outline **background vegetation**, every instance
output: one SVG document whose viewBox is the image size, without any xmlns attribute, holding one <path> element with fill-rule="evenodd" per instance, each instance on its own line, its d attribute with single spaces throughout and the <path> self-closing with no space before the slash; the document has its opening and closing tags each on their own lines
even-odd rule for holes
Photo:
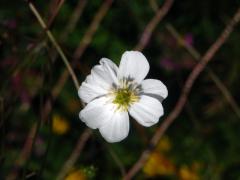
<svg viewBox="0 0 240 180">
<path fill-rule="evenodd" d="M 214 0 L 210 1 L 206 0 L 201 1 L 139 0 L 132 1 L 122 0 L 100 0 L 90 1 L 86 0 L 16 1 L 1 0 L 0 5 L 0 137 L 0 179 L 91 179 L 120 179 L 126 175 L 139 158 L 144 149 L 148 148 L 151 138 L 174 108 L 184 86 L 186 80 L 192 70 L 196 67 L 197 63 L 217 39 L 223 30 L 227 26 L 240 5 L 239 1 Z M 239 49 L 240 35 L 239 26 L 235 26 L 233 31 L 220 49 L 215 53 L 210 62 L 197 79 L 183 107 L 182 111 L 160 139 L 155 148 L 150 148 L 151 152 L 147 161 L 142 164 L 143 168 L 134 175 L 135 179 L 181 179 L 186 180 L 209 179 L 240 179 L 240 145 L 239 141 L 240 133 L 240 112 L 239 107 L 240 95 L 239 90 L 240 53 Z M 78 114 L 81 109 L 81 104 L 74 84 L 59 54 L 47 35 L 50 30 L 74 69 L 79 82 L 83 81 L 93 66 L 97 64 L 101 57 L 108 57 L 118 64 L 124 51 L 134 49 L 141 50 L 150 62 L 150 72 L 148 77 L 158 79 L 164 82 L 169 90 L 169 96 L 163 103 L 165 114 L 158 124 L 150 128 L 143 128 L 131 120 L 131 129 L 128 138 L 119 143 L 110 144 L 106 143 L 97 131 L 91 131 L 78 119 Z M 48 29 L 43 29 L 40 25 L 34 14 L 31 4 L 36 8 L 43 18 L 47 25 Z"/>
</svg>

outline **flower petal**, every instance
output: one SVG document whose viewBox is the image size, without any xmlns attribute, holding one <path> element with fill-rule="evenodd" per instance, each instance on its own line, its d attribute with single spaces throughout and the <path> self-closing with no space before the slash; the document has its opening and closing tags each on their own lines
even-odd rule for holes
<svg viewBox="0 0 240 180">
<path fill-rule="evenodd" d="M 106 73 L 110 76 L 108 76 L 114 83 L 118 83 L 117 75 L 118 71 L 118 68 L 115 63 L 113 63 L 110 59 L 104 58 L 103 57 L 100 61 L 100 64 L 103 65 L 105 72 L 108 72 Z"/>
<path fill-rule="evenodd" d="M 87 126 L 93 129 L 99 128 L 111 119 L 112 115 L 114 111 L 114 108 L 111 103 L 107 102 L 110 100 L 106 97 L 101 97 L 94 100 L 87 104 L 87 105 L 84 109 L 80 111 L 79 116 L 82 121 L 86 123 Z"/>
<path fill-rule="evenodd" d="M 140 83 L 146 76 L 149 71 L 149 64 L 146 58 L 141 52 L 135 51 L 126 51 L 122 56 L 119 68 L 119 72 L 118 77 L 120 79 L 126 78 L 129 79 L 133 79 L 138 83 Z"/>
<path fill-rule="evenodd" d="M 117 78 L 117 73 L 118 69 L 116 65 L 110 60 L 106 58 L 102 58 L 100 61 L 100 65 L 96 65 L 92 70 L 90 75 L 88 75 L 86 79 L 81 85 L 78 91 L 79 96 L 85 103 L 89 103 L 91 101 L 96 98 L 107 94 L 109 89 L 111 89 L 113 85 L 118 83 Z"/>
<path fill-rule="evenodd" d="M 118 111 L 117 109 L 112 115 L 112 116 L 105 125 L 100 127 L 99 130 L 101 134 L 104 138 L 107 141 L 111 143 L 116 142 L 118 142 L 124 139 L 128 136 L 129 130 L 129 116 L 127 112 L 123 111 Z"/>
<path fill-rule="evenodd" d="M 132 117 L 139 123 L 144 126 L 148 127 L 153 125 L 157 123 L 159 120 L 159 119 L 163 114 L 163 108 L 161 103 L 156 99 L 148 96 L 142 95 L 139 102 L 135 103 L 129 108 L 129 112 Z"/>
<path fill-rule="evenodd" d="M 166 87 L 161 81 L 153 79 L 145 79 L 147 80 L 143 80 L 141 84 L 141 87 L 144 95 L 148 95 L 152 97 L 156 97 L 155 98 L 163 100 L 164 99 L 168 96 L 168 91 Z"/>
<path fill-rule="evenodd" d="M 107 90 L 106 90 L 101 87 L 97 85 L 94 85 L 94 83 L 89 83 L 89 81 L 92 81 L 92 77 L 93 76 L 89 75 L 86 80 L 86 82 L 83 82 L 80 87 L 78 91 L 78 94 L 80 98 L 83 102 L 88 103 L 94 99 L 96 98 L 104 95 L 107 94 Z"/>
<path fill-rule="evenodd" d="M 91 71 L 91 74 L 95 83 L 96 84 L 100 86 L 105 89 L 109 90 L 115 83 L 115 85 L 118 83 L 117 78 L 118 67 L 110 60 L 106 58 L 102 58 L 100 61 L 100 65 L 96 65 Z"/>
</svg>

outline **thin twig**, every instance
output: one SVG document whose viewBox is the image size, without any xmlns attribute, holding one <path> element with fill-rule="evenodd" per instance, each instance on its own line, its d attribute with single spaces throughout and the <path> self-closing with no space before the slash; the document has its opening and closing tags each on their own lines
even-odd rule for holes
<svg viewBox="0 0 240 180">
<path fill-rule="evenodd" d="M 47 66 L 47 67 L 43 64 L 41 68 L 42 74 L 41 72 L 42 78 L 46 83 L 42 83 L 42 85 L 40 89 L 40 106 L 39 113 L 40 115 L 36 127 L 37 125 L 35 133 L 33 137 L 33 141 L 31 141 L 31 146 L 29 150 L 29 154 L 27 158 L 25 158 L 26 160 L 25 166 L 23 170 L 23 174 L 22 179 L 25 179 L 27 175 L 27 172 L 31 157 L 33 153 L 33 151 L 37 137 L 39 133 L 39 128 L 40 130 L 41 125 L 44 121 L 47 116 L 45 115 L 43 111 L 45 110 L 44 107 L 44 90 L 46 86 L 51 86 L 52 82 L 52 72 L 50 66 Z M 43 158 L 43 162 L 46 158 L 47 153 L 46 152 Z M 48 99 L 52 100 L 51 95 L 50 93 Z M 47 106 L 51 109 L 52 109 L 52 106 Z M 42 168 L 40 168 L 40 174 L 41 176 L 41 172 Z M 52 119 L 50 117 L 50 123 Z M 50 62 L 49 65 L 52 63 L 49 61 L 47 62 Z M 49 142 L 51 138 L 50 136 L 49 140 Z M 51 111 L 50 109 L 49 111 Z"/>
<path fill-rule="evenodd" d="M 105 16 L 109 9 L 112 3 L 112 0 L 105 0 L 98 11 L 95 15 L 93 20 L 88 29 L 84 35 L 83 39 L 81 40 L 79 45 L 77 49 L 75 51 L 73 55 L 73 61 L 75 61 L 79 60 L 81 57 L 83 53 L 90 43 L 93 37 L 93 36 L 97 30 L 102 20 Z M 73 62 L 74 65 L 75 62 Z"/>
<path fill-rule="evenodd" d="M 134 49 L 139 51 L 143 51 L 146 47 L 149 42 L 152 35 L 157 26 L 163 19 L 167 14 L 171 8 L 173 4 L 174 0 L 165 0 L 164 4 L 160 7 L 158 9 L 158 4 L 157 6 L 156 1 L 150 1 L 151 8 L 154 10 L 155 14 L 147 24 L 144 29 L 139 40 Z M 145 132 L 144 128 L 137 123 L 134 123 L 134 124 L 137 128 L 138 132 L 139 131 Z M 154 3 L 154 7 L 153 8 L 152 3 Z"/>
<path fill-rule="evenodd" d="M 75 63 L 77 59 L 81 58 L 82 55 L 85 50 L 91 41 L 93 35 L 97 29 L 98 26 L 101 20 L 104 16 L 109 8 L 111 4 L 111 1 L 105 1 L 105 3 L 101 6 L 99 10 L 96 14 L 93 21 L 90 26 L 89 29 L 84 36 L 79 46 L 76 50 L 74 54 L 74 63 Z M 138 50 L 143 50 L 146 46 L 149 41 L 152 34 L 157 25 L 167 13 L 171 6 L 173 2 L 173 0 L 166 0 L 166 1 L 162 8 L 159 9 L 157 13 L 147 25 L 135 49 Z M 53 96 L 57 96 L 60 91 L 65 83 L 68 77 L 68 73 L 64 72 L 58 82 L 53 91 Z M 120 168 L 122 174 L 126 174 L 124 168 Z M 67 163 L 63 166 L 62 170 L 66 168 L 69 165 L 66 165 Z M 65 176 L 61 175 L 59 175 L 61 179 Z M 67 160 L 67 162 L 72 162 L 72 160 Z M 78 148 L 78 143 L 77 145 L 74 149 Z M 75 156 L 76 159 L 80 156 Z M 73 157 L 71 155 L 69 159 Z M 66 176 L 66 174 L 68 172 L 64 172 Z M 71 164 L 73 166 L 74 164 L 75 163 Z M 116 156 L 115 159 L 116 161 Z M 119 161 L 118 164 L 119 166 Z"/>
<path fill-rule="evenodd" d="M 65 1 L 66 0 L 55 0 L 51 3 L 50 8 L 52 8 L 52 11 L 50 11 L 51 15 L 47 23 L 47 24 L 48 30 L 49 28 L 52 24 L 54 20 L 59 12 L 60 8 L 61 8 Z"/>
<path fill-rule="evenodd" d="M 158 24 L 168 12 L 170 9 L 174 1 L 175 0 L 166 0 L 163 6 L 157 10 L 157 12 L 156 14 L 147 25 L 144 30 L 138 43 L 135 47 L 134 49 L 140 51 L 141 51 L 145 48 L 149 41 L 154 30 Z"/>
<path fill-rule="evenodd" d="M 155 12 L 157 12 L 158 8 L 158 4 L 157 4 L 156 0 L 149 0 L 149 3 L 151 7 L 154 11 Z"/>
<path fill-rule="evenodd" d="M 65 163 L 62 168 L 59 172 L 60 172 L 57 177 L 56 179 L 58 180 L 62 180 L 70 170 L 76 162 L 80 155 L 82 150 L 90 136 L 91 136 L 92 132 L 90 129 L 85 129 L 85 130 L 79 138 L 77 144 L 72 153 L 68 159 Z"/>
<path fill-rule="evenodd" d="M 73 81 L 76 88 L 77 90 L 79 87 L 80 86 L 76 76 L 67 59 L 67 58 L 63 52 L 61 48 L 50 31 L 47 27 L 43 19 L 36 8 L 35 7 L 32 2 L 29 1 L 28 4 L 30 8 L 30 9 L 33 13 L 37 19 L 39 23 L 44 30 L 46 30 L 46 33 L 49 39 L 52 43 L 58 52 L 64 63 L 67 68 L 68 73 L 71 75 Z"/>
<path fill-rule="evenodd" d="M 34 139 L 34 137 L 37 131 L 37 123 L 33 123 L 35 124 L 33 125 L 31 130 L 30 131 L 28 138 L 27 136 L 27 141 L 24 143 L 27 143 L 23 146 L 26 148 L 22 149 L 22 150 L 20 154 L 19 159 L 17 159 L 15 164 L 20 167 L 21 166 L 23 165 L 30 154 L 32 147 L 31 149 Z"/>
<path fill-rule="evenodd" d="M 162 136 L 175 119 L 176 119 L 181 112 L 185 104 L 193 85 L 195 81 L 200 74 L 204 69 L 208 62 L 212 59 L 215 54 L 219 49 L 225 42 L 229 36 L 240 19 L 240 7 L 236 12 L 236 13 L 231 20 L 227 25 L 221 34 L 218 38 L 208 50 L 204 55 L 199 62 L 192 71 L 185 82 L 182 92 L 174 108 L 171 112 L 166 118 L 158 129 L 153 136 L 150 142 L 150 148 L 145 149 L 138 160 L 132 167 L 128 172 L 124 179 L 127 180 L 132 178 L 143 166 L 147 160 L 150 154 L 157 144 Z"/>
<path fill-rule="evenodd" d="M 43 106 L 43 89 L 44 88 L 40 89 L 40 117 L 32 126 L 28 134 L 22 149 L 19 156 L 16 161 L 15 161 L 13 170 L 9 174 L 7 179 L 15 179 L 18 177 L 20 168 L 25 165 L 24 169 L 23 170 L 23 174 L 22 179 L 25 179 L 27 175 L 27 171 L 31 156 L 32 156 L 33 148 L 35 144 L 36 138 L 37 138 L 40 127 L 43 121 L 43 118 L 45 114 L 42 112 Z M 42 65 L 42 71 L 44 71 L 44 67 Z M 43 75 L 43 79 L 47 79 L 45 78 L 44 77 L 44 73 Z M 44 85 L 43 83 L 42 86 Z"/>
<path fill-rule="evenodd" d="M 121 173 L 122 177 L 124 177 L 126 173 L 125 167 L 124 166 L 121 160 L 111 147 L 106 143 L 105 144 L 105 145 L 110 154 L 118 167 Z"/>
<path fill-rule="evenodd" d="M 76 25 L 80 18 L 83 12 L 85 5 L 86 7 L 87 0 L 79 0 L 77 5 L 74 11 L 69 19 L 69 21 L 65 28 L 63 32 L 60 36 L 60 40 L 63 41 L 65 41 L 69 34 L 75 29 Z"/>
<path fill-rule="evenodd" d="M 93 21 L 90 26 L 89 29 L 84 36 L 79 46 L 76 50 L 74 54 L 74 58 L 73 63 L 75 63 L 77 59 L 81 58 L 82 55 L 85 50 L 91 41 L 92 37 L 97 29 L 98 25 L 100 24 L 101 20 L 104 16 L 109 8 L 112 2 L 113 1 L 105 1 L 105 3 L 101 6 L 99 10 L 96 14 Z M 159 9 L 157 13 L 147 25 L 142 35 L 138 44 L 137 44 L 135 49 L 139 50 L 143 50 L 146 46 L 153 32 L 157 25 L 167 13 L 171 6 L 173 2 L 173 0 L 166 0 L 166 1 L 162 8 Z M 58 82 L 53 91 L 53 97 L 57 96 L 60 91 L 65 83 L 68 77 L 68 75 L 65 71 L 60 78 Z M 72 154 L 63 167 L 61 172 L 68 167 L 70 163 L 68 163 L 69 161 L 72 162 Z M 120 169 L 122 174 L 125 174 L 125 170 L 122 168 Z M 79 146 L 78 144 L 82 142 L 79 141 L 73 151 Z M 64 177 L 63 175 L 59 175 L 60 179 Z M 73 164 L 75 163 L 71 163 L 71 166 L 75 165 Z M 76 159 L 80 156 L 75 156 Z M 63 173 L 66 175 L 67 171 Z M 68 171 L 70 168 L 69 166 Z M 116 161 L 116 156 L 115 159 Z M 119 161 L 118 164 L 119 166 Z"/>
<path fill-rule="evenodd" d="M 60 55 L 65 64 L 67 68 L 69 73 L 70 73 L 73 80 L 74 84 L 77 90 L 79 88 L 79 84 L 76 76 L 69 63 L 67 59 L 60 46 L 59 46 L 51 32 L 48 30 L 46 25 L 44 21 L 38 11 L 33 4 L 29 1 L 28 0 L 28 4 L 30 8 L 30 9 L 36 17 L 39 23 L 44 30 L 46 30 L 46 33 L 48 37 Z M 20 154 L 19 159 L 17 159 L 15 164 L 17 168 L 18 167 L 21 167 L 25 162 L 28 158 L 30 152 L 31 152 L 34 140 L 36 136 L 39 125 L 38 126 L 36 122 L 32 127 L 29 133 L 26 141 Z M 9 178 L 14 177 L 16 177 L 17 173 L 17 169 L 16 171 L 10 174 L 9 177 Z"/>
<path fill-rule="evenodd" d="M 232 95 L 223 83 L 213 71 L 207 66 L 205 69 L 212 80 L 216 85 L 232 108 L 239 119 L 240 117 L 240 109 L 237 104 Z M 183 46 L 193 57 L 197 61 L 201 59 L 201 54 L 191 45 L 184 40 L 184 39 L 171 24 L 167 24 L 166 27 L 167 30 L 176 38 L 178 42 L 182 44 Z"/>
<path fill-rule="evenodd" d="M 30 155 L 30 151 L 31 152 L 34 140 L 35 134 L 37 134 L 37 123 L 35 122 L 30 131 L 27 138 L 26 139 L 25 143 L 22 150 L 21 151 L 19 157 L 15 162 L 14 164 L 15 166 L 13 171 L 8 175 L 6 179 L 16 179 L 18 175 L 19 169 L 19 168 L 23 166 Z"/>
<path fill-rule="evenodd" d="M 67 72 L 68 74 L 68 70 L 71 75 L 76 88 L 78 91 L 79 85 L 76 76 L 73 71 L 65 55 L 60 47 L 53 36 L 52 33 L 48 30 L 46 25 L 42 18 L 35 7 L 31 2 L 29 2 L 29 6 L 31 10 L 34 14 L 38 20 L 43 29 L 47 31 L 46 32 L 50 40 L 53 44 L 56 49 L 60 55 L 64 62 L 67 67 Z M 29 152 L 33 143 L 32 137 L 33 135 L 31 134 L 36 134 L 36 126 L 33 126 L 29 134 L 29 137 L 27 138 L 26 145 L 24 145 L 24 147 L 20 156 L 21 159 L 15 164 L 23 164 L 26 159 L 27 159 L 26 152 Z M 50 113 L 49 102 L 48 100 L 46 103 L 45 109 L 43 111 L 47 113 L 42 114 L 45 116 Z M 84 143 L 84 137 L 86 136 L 86 141 L 88 138 L 84 132 L 80 139 L 83 140 L 81 143 L 83 144 L 82 147 L 84 146 L 85 142 Z M 82 148 L 78 146 L 79 154 Z M 72 158 L 76 157 L 77 156 L 72 156 Z M 77 16 L 77 14 L 74 15 Z M 56 98 L 56 96 L 53 97 Z M 13 175 L 15 174 L 10 174 Z M 76 16 L 75 18 L 77 18 Z M 90 131 L 89 129 L 88 131 Z"/>
<path fill-rule="evenodd" d="M 100 8 L 96 14 L 93 20 L 83 38 L 79 46 L 76 50 L 74 54 L 73 64 L 75 64 L 78 58 L 79 60 L 81 56 L 90 43 L 92 38 L 96 31 L 99 25 L 103 18 L 106 14 L 112 2 L 112 0 L 106 0 Z M 57 179 L 63 179 L 68 172 L 75 163 L 79 157 L 82 150 L 91 134 L 92 131 L 90 129 L 86 129 L 81 135 L 72 153 L 66 162 L 63 166 Z M 54 87 L 52 92 L 53 98 L 57 97 L 64 85 L 68 77 L 68 74 L 66 70 L 65 70 L 57 82 L 56 86 Z M 72 19 L 72 29 L 68 29 L 68 31 L 72 30 L 76 24 L 77 21 L 80 16 L 81 12 L 86 4 L 80 4 L 79 2 L 79 8 L 75 10 L 75 13 L 71 16 L 74 17 L 74 22 Z M 66 33 L 62 37 L 65 38 L 64 36 L 67 36 Z"/>
<path fill-rule="evenodd" d="M 74 68 L 85 51 L 87 47 L 88 47 L 102 20 L 105 16 L 112 3 L 112 0 L 105 0 L 95 15 L 94 18 L 85 34 L 84 34 L 83 38 L 80 42 L 79 46 L 77 48 L 74 53 L 72 62 L 71 63 Z M 69 75 L 67 72 L 67 70 L 64 70 L 61 75 L 53 89 L 53 96 L 58 96 L 65 84 L 67 80 Z"/>
<path fill-rule="evenodd" d="M 70 18 L 69 19 L 69 20 L 66 26 L 65 27 L 65 28 L 61 34 L 59 40 L 59 42 L 65 42 L 68 36 L 75 28 L 79 19 L 81 16 L 83 12 L 84 8 L 86 5 L 87 0 L 79 0 L 77 5 Z M 51 54 L 53 61 L 57 60 L 58 54 L 55 50 L 54 48 L 50 54 Z M 55 92 L 57 89 L 52 93 L 54 96 L 58 94 L 58 93 Z"/>
</svg>

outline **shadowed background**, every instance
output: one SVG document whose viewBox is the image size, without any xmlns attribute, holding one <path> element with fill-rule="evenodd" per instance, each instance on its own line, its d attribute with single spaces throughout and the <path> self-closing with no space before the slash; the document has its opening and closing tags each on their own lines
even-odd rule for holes
<svg viewBox="0 0 240 180">
<path fill-rule="evenodd" d="M 210 62 L 196 80 L 194 85 L 181 112 L 156 144 L 155 148 L 148 146 L 152 137 L 176 105 L 187 78 L 198 62 L 220 35 L 232 18 L 240 5 L 240 1 L 229 1 L 221 0 L 205 1 L 141 0 L 137 1 L 117 0 L 98 0 L 94 1 L 82 0 L 21 1 L 17 2 L 2 0 L 0 4 L 0 131 L 0 179 L 103 179 L 120 179 L 128 174 L 145 149 L 149 150 L 148 160 L 141 164 L 140 171 L 133 174 L 138 179 L 181 179 L 186 180 L 209 179 L 240 179 L 240 149 L 239 140 L 240 132 L 239 87 L 240 53 L 239 49 L 240 35 L 239 26 L 235 26 L 228 39 L 224 39 L 225 44 L 215 53 Z M 102 57 L 106 57 L 118 64 L 124 51 L 133 49 L 142 51 L 149 61 L 150 65 L 150 71 L 147 77 L 161 80 L 168 87 L 169 95 L 163 102 L 165 114 L 157 125 L 149 128 L 141 127 L 132 119 L 129 136 L 123 142 L 111 144 L 106 143 L 97 130 L 91 131 L 78 119 L 78 114 L 82 107 L 74 84 L 58 52 L 46 34 L 50 30 L 73 68 L 79 82 L 83 81 L 93 66 L 97 64 Z M 47 25 L 45 29 L 41 27 L 29 4 L 33 4 Z"/>
</svg>

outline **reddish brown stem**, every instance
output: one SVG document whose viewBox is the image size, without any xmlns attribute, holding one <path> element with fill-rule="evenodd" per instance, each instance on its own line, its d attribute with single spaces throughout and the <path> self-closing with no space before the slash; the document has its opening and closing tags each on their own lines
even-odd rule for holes
<svg viewBox="0 0 240 180">
<path fill-rule="evenodd" d="M 145 149 L 138 160 L 128 172 L 124 179 L 127 180 L 131 179 L 143 166 L 147 160 L 150 154 L 168 128 L 181 112 L 185 104 L 193 85 L 195 81 L 200 74 L 204 69 L 208 62 L 212 59 L 215 54 L 224 43 L 227 39 L 240 19 L 240 8 L 239 8 L 236 13 L 231 20 L 227 25 L 221 34 L 218 38 L 208 50 L 197 65 L 195 67 L 190 74 L 185 82 L 182 92 L 174 108 L 161 125 L 153 136 L 150 142 L 150 148 Z"/>
<path fill-rule="evenodd" d="M 79 157 L 82 151 L 82 150 L 90 136 L 91 136 L 92 131 L 90 129 L 86 129 L 79 138 L 79 139 L 76 146 L 73 151 L 69 158 L 68 159 L 65 163 L 62 168 L 59 172 L 60 172 L 56 179 L 58 180 L 62 180 L 74 165 Z"/>
<path fill-rule="evenodd" d="M 53 0 L 50 5 L 50 17 L 47 23 L 47 27 L 49 28 L 52 24 L 54 20 L 59 12 L 60 8 L 61 8 L 65 1 L 66 0 Z"/>
<path fill-rule="evenodd" d="M 240 109 L 237 103 L 231 93 L 224 84 L 212 70 L 211 68 L 207 67 L 205 69 L 208 74 L 209 78 L 210 77 L 217 87 L 219 89 L 226 100 L 232 108 L 238 118 L 240 118 Z M 201 57 L 200 53 L 191 45 L 185 41 L 183 37 L 181 37 L 181 36 L 172 25 L 168 24 L 166 27 L 169 32 L 178 40 L 178 42 L 182 44 L 185 48 L 194 58 L 194 59 L 198 61 Z"/>
<path fill-rule="evenodd" d="M 60 40 L 63 42 L 67 39 L 68 35 L 74 30 L 82 14 L 87 2 L 87 0 L 79 0 L 77 5 L 69 20 L 69 21 L 60 37 Z"/>
<path fill-rule="evenodd" d="M 174 1 L 172 0 L 166 0 L 163 6 L 157 10 L 156 14 L 147 25 L 144 30 L 138 43 L 135 47 L 134 49 L 140 51 L 141 51 L 145 48 L 149 41 L 154 30 L 158 24 L 168 12 L 172 5 Z"/>
<path fill-rule="evenodd" d="M 34 123 L 34 124 L 31 129 L 26 140 L 24 145 L 21 151 L 19 156 L 16 160 L 14 164 L 14 170 L 10 172 L 10 174 L 5 178 L 8 180 L 16 179 L 18 176 L 19 171 L 20 167 L 22 167 L 28 159 L 29 155 L 30 157 L 30 152 L 32 151 L 32 147 L 35 134 L 36 136 L 37 127 L 37 123 Z"/>
</svg>

